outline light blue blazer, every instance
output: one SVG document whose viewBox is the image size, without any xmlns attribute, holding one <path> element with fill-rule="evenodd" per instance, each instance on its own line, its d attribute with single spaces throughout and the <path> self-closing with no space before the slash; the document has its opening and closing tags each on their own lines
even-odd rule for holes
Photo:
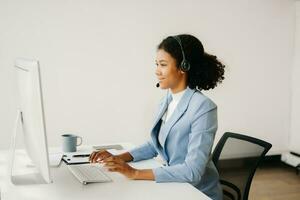
<svg viewBox="0 0 300 200">
<path fill-rule="evenodd" d="M 165 160 L 166 165 L 153 170 L 156 182 L 187 182 L 191 184 L 211 198 L 217 200 L 222 199 L 222 194 L 220 186 L 218 173 L 213 163 L 210 159 L 210 156 L 215 135 L 217 128 L 217 107 L 209 98 L 205 96 L 198 90 L 188 88 L 183 95 L 173 113 L 166 123 L 161 127 L 162 117 L 165 112 L 172 97 L 170 93 L 165 96 L 160 104 L 158 112 L 155 118 L 154 124 L 151 130 L 151 139 L 143 145 L 129 151 L 135 161 L 153 158 L 159 154 Z M 163 142 L 161 146 L 157 138 L 159 133 L 164 135 Z"/>
</svg>

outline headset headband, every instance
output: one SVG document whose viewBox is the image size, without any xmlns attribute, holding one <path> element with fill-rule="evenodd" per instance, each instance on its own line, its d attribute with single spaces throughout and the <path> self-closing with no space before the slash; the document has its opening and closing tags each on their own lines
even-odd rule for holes
<svg viewBox="0 0 300 200">
<path fill-rule="evenodd" d="M 188 61 L 186 60 L 185 55 L 181 41 L 179 37 L 180 36 L 170 36 L 172 37 L 177 41 L 180 46 L 180 47 L 182 53 L 182 57 L 183 57 L 182 61 L 180 65 L 181 70 L 185 72 L 189 71 L 190 67 L 190 65 Z"/>
</svg>

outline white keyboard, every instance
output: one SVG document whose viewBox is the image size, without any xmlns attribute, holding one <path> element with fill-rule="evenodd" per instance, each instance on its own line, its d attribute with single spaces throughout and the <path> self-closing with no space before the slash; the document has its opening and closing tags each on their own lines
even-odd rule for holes
<svg viewBox="0 0 300 200">
<path fill-rule="evenodd" d="M 113 180 L 102 170 L 100 165 L 98 164 L 80 164 L 76 165 L 67 165 L 69 170 L 70 170 L 75 177 L 82 183 L 85 184 L 89 183 L 102 182 L 109 182 Z"/>
</svg>

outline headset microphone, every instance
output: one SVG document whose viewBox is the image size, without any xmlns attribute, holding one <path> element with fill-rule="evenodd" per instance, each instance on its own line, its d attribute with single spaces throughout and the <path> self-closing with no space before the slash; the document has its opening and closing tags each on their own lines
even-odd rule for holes
<svg viewBox="0 0 300 200">
<path fill-rule="evenodd" d="M 158 82 L 156 85 L 157 89 L 160 85 Z"/>
</svg>

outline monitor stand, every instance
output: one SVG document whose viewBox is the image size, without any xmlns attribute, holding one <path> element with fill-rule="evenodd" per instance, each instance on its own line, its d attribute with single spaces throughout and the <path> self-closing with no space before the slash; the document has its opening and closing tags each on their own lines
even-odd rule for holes
<svg viewBox="0 0 300 200">
<path fill-rule="evenodd" d="M 16 151 L 16 144 L 18 137 L 18 129 L 20 125 L 22 130 L 23 120 L 22 112 L 19 110 L 18 110 L 13 132 L 12 143 L 11 142 L 10 157 L 9 168 L 10 172 L 9 173 L 11 181 L 14 185 L 24 185 L 41 184 L 45 184 L 47 183 L 41 175 L 40 173 L 34 172 L 27 172 L 24 174 L 14 174 L 15 154 L 16 154 L 15 149 Z"/>
<path fill-rule="evenodd" d="M 15 185 L 26 185 L 43 184 L 47 184 L 44 180 L 42 176 L 38 173 L 27 173 L 29 174 L 16 175 L 12 175 L 11 178 L 11 182 Z"/>
</svg>

